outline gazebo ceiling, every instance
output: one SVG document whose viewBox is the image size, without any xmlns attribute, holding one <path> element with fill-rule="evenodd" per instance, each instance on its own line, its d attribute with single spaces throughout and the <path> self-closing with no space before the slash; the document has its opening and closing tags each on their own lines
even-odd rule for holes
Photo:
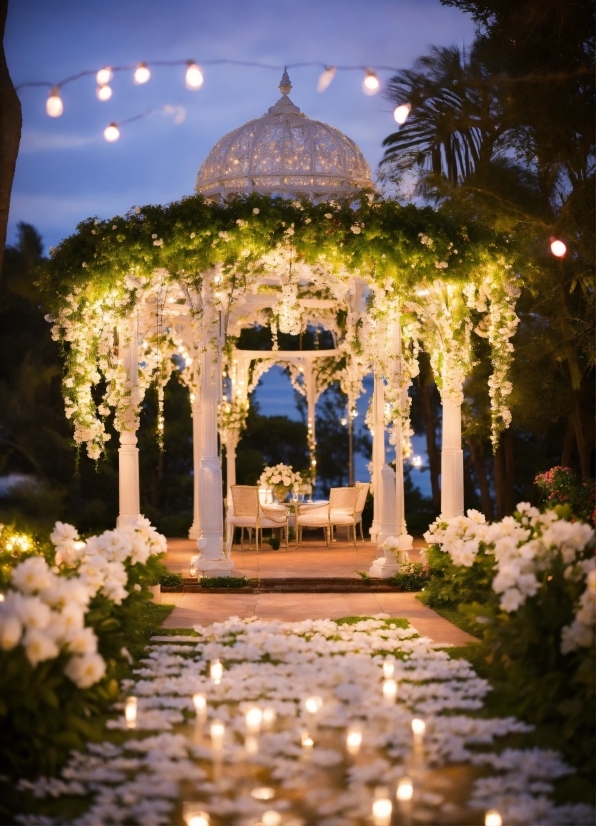
<svg viewBox="0 0 596 826">
<path fill-rule="evenodd" d="M 374 189 L 369 167 L 359 147 L 338 129 L 306 117 L 288 96 L 292 86 L 285 70 L 279 88 L 282 93 L 280 100 L 258 119 L 252 120 L 222 137 L 214 147 L 202 165 L 197 176 L 196 191 L 210 198 L 225 201 L 237 195 L 256 192 L 286 196 L 305 196 L 316 202 L 336 198 L 350 197 L 363 189 Z"/>
</svg>

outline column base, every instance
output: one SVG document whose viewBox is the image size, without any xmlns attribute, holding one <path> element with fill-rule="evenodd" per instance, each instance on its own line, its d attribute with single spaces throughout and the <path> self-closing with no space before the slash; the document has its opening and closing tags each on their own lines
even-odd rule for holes
<svg viewBox="0 0 596 826">
<path fill-rule="evenodd" d="M 116 526 L 121 527 L 127 525 L 136 525 L 138 521 L 144 515 L 140 514 L 120 514 L 117 518 Z"/>
<path fill-rule="evenodd" d="M 201 526 L 193 522 L 189 530 L 188 538 L 192 540 L 196 540 L 200 538 L 201 532 Z"/>
<path fill-rule="evenodd" d="M 369 577 L 382 579 L 389 578 L 399 573 L 400 567 L 394 560 L 390 560 L 384 557 L 375 560 L 369 569 Z"/>
<path fill-rule="evenodd" d="M 197 572 L 199 580 L 202 576 L 213 577 L 231 577 L 234 569 L 234 562 L 230 559 L 223 558 L 218 560 L 210 559 L 203 559 L 200 555 L 192 558 L 192 562 Z"/>
</svg>

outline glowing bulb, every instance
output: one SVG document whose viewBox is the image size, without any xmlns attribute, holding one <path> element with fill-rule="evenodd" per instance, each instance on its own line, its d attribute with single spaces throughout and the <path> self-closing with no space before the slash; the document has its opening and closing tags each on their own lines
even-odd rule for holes
<svg viewBox="0 0 596 826">
<path fill-rule="evenodd" d="M 197 90 L 204 84 L 204 78 L 201 68 L 195 63 L 189 60 L 185 77 L 186 87 L 191 90 Z"/>
<path fill-rule="evenodd" d="M 282 821 L 282 817 L 277 811 L 273 810 L 267 810 L 261 817 L 261 823 L 265 826 L 279 826 Z"/>
<path fill-rule="evenodd" d="M 408 103 L 398 105 L 394 110 L 393 114 L 395 120 L 398 124 L 403 125 L 406 121 L 408 117 L 411 110 L 411 105 Z"/>
<path fill-rule="evenodd" d="M 340 422 L 342 426 L 346 426 L 348 420 L 344 417 L 342 417 L 340 421 Z"/>
<path fill-rule="evenodd" d="M 555 257 L 562 258 L 566 255 L 567 248 L 564 242 L 558 239 L 552 239 L 550 247 L 552 253 Z"/>
<path fill-rule="evenodd" d="M 105 102 L 110 99 L 112 95 L 112 90 L 110 86 L 106 84 L 98 86 L 96 90 L 96 95 L 99 101 Z"/>
<path fill-rule="evenodd" d="M 422 466 L 422 459 L 420 456 L 416 455 L 412 457 L 411 462 L 412 466 L 416 468 L 421 468 Z"/>
<path fill-rule="evenodd" d="M 120 136 L 120 132 L 118 127 L 116 123 L 110 123 L 108 127 L 104 131 L 104 137 L 106 141 L 110 142 L 114 142 L 118 140 Z"/>
<path fill-rule="evenodd" d="M 134 74 L 134 81 L 137 85 L 141 85 L 147 82 L 150 78 L 151 74 L 149 68 L 145 62 L 140 62 L 137 67 Z"/>
<path fill-rule="evenodd" d="M 96 81 L 99 86 L 107 85 L 113 76 L 113 73 L 110 66 L 105 66 L 97 72 L 96 77 Z"/>
<path fill-rule="evenodd" d="M 397 682 L 392 678 L 383 680 L 383 696 L 387 704 L 391 704 L 395 702 L 396 697 L 397 693 Z"/>
<path fill-rule="evenodd" d="M 63 103 L 60 94 L 59 87 L 53 87 L 46 102 L 46 111 L 48 116 L 53 117 L 58 117 L 62 115 L 63 111 Z"/>
<path fill-rule="evenodd" d="M 218 685 L 221 681 L 223 674 L 223 666 L 218 658 L 211 662 L 210 669 L 210 677 L 214 684 Z"/>
<path fill-rule="evenodd" d="M 488 810 L 485 815 L 485 826 L 502 826 L 502 819 L 500 813 L 496 810 Z"/>
<path fill-rule="evenodd" d="M 397 787 L 396 796 L 397 800 L 406 802 L 407 801 L 411 801 L 413 797 L 413 781 L 409 778 L 405 777 L 400 779 Z"/>
<path fill-rule="evenodd" d="M 380 797 L 373 802 L 372 810 L 373 822 L 376 826 L 389 826 L 391 820 L 392 808 L 392 804 L 390 799 L 385 797 Z"/>
<path fill-rule="evenodd" d="M 426 724 L 423 720 L 418 718 L 414 718 L 411 723 L 413 734 L 420 737 L 424 734 L 426 728 Z"/>
<path fill-rule="evenodd" d="M 367 69 L 365 77 L 363 83 L 363 91 L 368 95 L 374 95 L 379 91 L 380 87 L 380 83 L 374 71 Z"/>
<path fill-rule="evenodd" d="M 390 660 L 386 659 L 383 663 L 383 675 L 385 679 L 389 679 L 393 676 L 395 667 L 394 663 Z"/>
<path fill-rule="evenodd" d="M 347 732 L 346 741 L 346 748 L 349 754 L 353 755 L 357 754 L 362 743 L 362 733 L 359 727 L 350 727 Z"/>
<path fill-rule="evenodd" d="M 331 83 L 336 73 L 336 68 L 331 66 L 326 66 L 325 69 L 319 78 L 317 86 L 317 91 L 321 93 L 327 89 Z"/>
<path fill-rule="evenodd" d="M 246 712 L 245 718 L 247 731 L 254 734 L 260 731 L 263 718 L 263 712 L 258 707 L 253 707 Z"/>
<path fill-rule="evenodd" d="M 137 698 L 133 696 L 126 697 L 125 708 L 125 717 L 128 728 L 136 728 L 137 712 L 137 707 L 138 703 Z"/>
</svg>

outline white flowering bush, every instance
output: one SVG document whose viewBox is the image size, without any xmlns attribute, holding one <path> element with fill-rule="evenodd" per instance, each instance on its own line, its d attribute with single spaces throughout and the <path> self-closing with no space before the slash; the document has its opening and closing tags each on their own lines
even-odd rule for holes
<svg viewBox="0 0 596 826">
<path fill-rule="evenodd" d="M 489 525 L 481 514 L 471 511 L 465 516 L 435 522 L 424 537 L 431 546 L 428 553 L 431 577 L 427 590 L 429 605 L 456 605 L 482 628 L 489 674 L 518 710 L 534 722 L 556 724 L 565 745 L 573 742 L 574 757 L 588 769 L 594 762 L 594 721 L 592 712 L 595 699 L 596 562 L 594 529 L 589 524 L 573 519 L 569 508 L 560 507 L 542 512 L 526 503 L 519 503 L 515 515 Z"/>
<path fill-rule="evenodd" d="M 278 486 L 284 487 L 288 490 L 292 489 L 296 486 L 301 485 L 303 481 L 301 475 L 293 471 L 292 467 L 281 463 L 274 466 L 266 466 L 258 480 L 258 486 L 272 489 Z"/>
<path fill-rule="evenodd" d="M 93 724 L 89 718 L 103 713 L 119 693 L 118 679 L 124 674 L 123 663 L 131 657 L 125 647 L 135 630 L 141 608 L 148 596 L 141 586 L 154 576 L 159 557 L 165 550 L 165 539 L 143 518 L 134 525 L 123 526 L 82 541 L 73 525 L 57 522 L 50 537 L 53 548 L 41 556 L 38 548 L 31 548 L 31 555 L 13 555 L 2 579 L 0 609 L 0 755 L 6 766 L 22 771 L 55 764 L 64 749 L 81 743 L 81 738 L 92 736 Z"/>
</svg>

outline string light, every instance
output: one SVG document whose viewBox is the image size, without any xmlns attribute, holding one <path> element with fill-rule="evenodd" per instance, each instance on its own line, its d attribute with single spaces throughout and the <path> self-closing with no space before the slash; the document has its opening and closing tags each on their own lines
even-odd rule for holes
<svg viewBox="0 0 596 826">
<path fill-rule="evenodd" d="M 380 89 L 380 83 L 378 78 L 375 72 L 371 69 L 367 69 L 363 83 L 363 90 L 365 94 L 370 95 L 375 95 Z"/>
<path fill-rule="evenodd" d="M 147 82 L 150 78 L 151 74 L 146 62 L 142 62 L 137 65 L 134 75 L 134 81 L 137 85 L 141 85 Z"/>
<path fill-rule="evenodd" d="M 47 115 L 54 118 L 62 115 L 63 111 L 63 103 L 60 95 L 60 91 L 58 85 L 52 88 L 46 102 L 46 109 Z"/>
<path fill-rule="evenodd" d="M 112 96 L 112 90 L 110 86 L 106 84 L 97 86 L 96 93 L 97 98 L 101 101 L 105 101 L 109 100 Z"/>
<path fill-rule="evenodd" d="M 103 86 L 109 83 L 113 76 L 113 73 L 111 67 L 105 66 L 97 72 L 96 77 L 97 84 L 100 86 Z"/>
<path fill-rule="evenodd" d="M 320 93 L 324 92 L 329 86 L 334 78 L 337 71 L 335 67 L 331 66 L 326 66 L 324 71 L 320 76 L 317 85 L 317 91 Z"/>
<path fill-rule="evenodd" d="M 394 110 L 393 114 L 395 120 L 398 124 L 403 125 L 406 121 L 408 117 L 411 110 L 411 105 L 408 103 L 398 105 Z"/>
<path fill-rule="evenodd" d="M 190 90 L 196 90 L 202 87 L 204 80 L 202 69 L 195 63 L 189 60 L 185 77 L 186 87 Z"/>
<path fill-rule="evenodd" d="M 559 239 L 552 238 L 550 246 L 551 252 L 555 257 L 560 258 L 564 258 L 567 252 L 567 248 L 564 242 Z"/>
<path fill-rule="evenodd" d="M 104 136 L 105 140 L 109 142 L 113 142 L 118 140 L 120 136 L 120 132 L 118 127 L 116 123 L 110 123 L 108 127 L 104 131 Z"/>
</svg>

